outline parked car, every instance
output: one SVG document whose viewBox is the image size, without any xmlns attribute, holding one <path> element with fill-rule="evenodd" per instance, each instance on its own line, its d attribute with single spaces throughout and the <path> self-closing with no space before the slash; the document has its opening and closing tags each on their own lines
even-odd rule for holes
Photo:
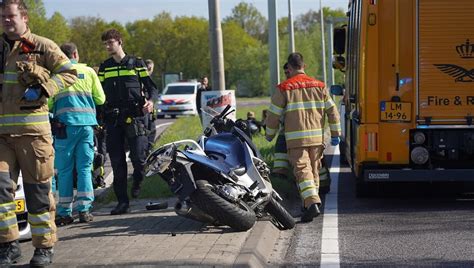
<svg viewBox="0 0 474 268">
<path fill-rule="evenodd" d="M 22 241 L 26 240 L 31 239 L 31 231 L 30 226 L 27 220 L 28 220 L 28 216 L 25 198 L 25 196 L 22 177 L 20 172 L 17 184 L 17 187 L 15 195 L 16 210 L 17 220 L 19 228 L 20 236 L 19 240 Z"/>
<path fill-rule="evenodd" d="M 201 83 L 194 81 L 189 82 L 179 82 L 169 83 L 165 88 L 159 98 L 157 108 L 158 112 L 157 117 L 160 118 L 164 118 L 167 114 L 173 118 L 179 115 L 197 115 L 196 102 L 196 98 L 197 90 L 200 84 Z"/>
</svg>

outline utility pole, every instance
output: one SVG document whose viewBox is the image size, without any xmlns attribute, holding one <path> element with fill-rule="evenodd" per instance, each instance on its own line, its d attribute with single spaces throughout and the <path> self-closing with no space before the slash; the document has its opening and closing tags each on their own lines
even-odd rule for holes
<svg viewBox="0 0 474 268">
<path fill-rule="evenodd" d="M 277 8 L 277 4 L 276 0 L 268 0 L 269 24 L 269 41 L 270 73 L 270 94 L 273 94 L 276 85 L 279 84 L 280 79 L 279 76 L 279 56 L 278 33 Z"/>
<path fill-rule="evenodd" d="M 220 20 L 220 7 L 219 0 L 208 0 L 209 18 L 209 39 L 211 59 L 211 76 L 212 86 L 213 90 L 225 90 L 224 58 L 221 23 Z"/>
<path fill-rule="evenodd" d="M 322 55 L 322 64 L 323 78 L 323 82 L 326 83 L 327 82 L 326 67 L 326 59 L 325 40 L 324 21 L 324 16 L 323 11 L 322 0 L 320 0 L 320 7 L 321 25 L 321 37 Z"/>
<path fill-rule="evenodd" d="M 292 0 L 288 0 L 288 13 L 289 11 L 288 17 L 289 21 L 288 23 L 289 41 L 289 53 L 291 53 L 295 52 L 295 48 L 294 31 L 293 17 L 292 10 Z"/>
<path fill-rule="evenodd" d="M 330 62 L 328 70 L 329 70 L 329 80 L 327 84 L 328 88 L 330 88 L 330 86 L 334 85 L 335 81 L 335 76 L 334 71 L 332 67 L 332 58 L 334 53 L 333 52 L 333 38 L 334 22 L 334 18 L 332 17 L 330 17 L 329 22 L 329 50 Z"/>
</svg>

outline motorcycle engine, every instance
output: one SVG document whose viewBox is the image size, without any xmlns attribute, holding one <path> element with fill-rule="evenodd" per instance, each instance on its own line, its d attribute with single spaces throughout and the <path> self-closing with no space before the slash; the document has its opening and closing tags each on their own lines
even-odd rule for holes
<svg viewBox="0 0 474 268">
<path fill-rule="evenodd" d="M 239 196 L 241 193 L 241 191 L 235 187 L 234 187 L 231 185 L 225 184 L 227 185 L 221 185 L 216 187 L 219 195 L 231 202 L 236 202 L 239 200 Z"/>
</svg>

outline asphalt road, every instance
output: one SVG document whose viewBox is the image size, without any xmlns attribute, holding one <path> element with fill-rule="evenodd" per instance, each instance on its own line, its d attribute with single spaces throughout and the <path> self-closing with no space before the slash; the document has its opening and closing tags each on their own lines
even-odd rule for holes
<svg viewBox="0 0 474 268">
<path fill-rule="evenodd" d="M 434 185 L 425 183 L 389 185 L 379 187 L 377 196 L 369 198 L 355 198 L 354 178 L 348 167 L 342 166 L 338 174 L 332 174 L 332 177 L 337 176 L 338 184 L 337 190 L 333 187 L 332 192 L 337 191 L 336 232 L 326 232 L 327 236 L 336 235 L 336 244 L 337 254 L 328 254 L 330 261 L 322 261 L 322 253 L 328 252 L 323 247 L 323 214 L 310 224 L 298 224 L 293 233 L 282 233 L 274 250 L 271 262 L 275 265 L 306 267 L 320 266 L 325 267 L 378 267 L 382 266 L 403 267 L 474 267 L 474 193 L 472 185 Z M 297 206 L 292 208 L 294 214 L 300 214 Z"/>
</svg>

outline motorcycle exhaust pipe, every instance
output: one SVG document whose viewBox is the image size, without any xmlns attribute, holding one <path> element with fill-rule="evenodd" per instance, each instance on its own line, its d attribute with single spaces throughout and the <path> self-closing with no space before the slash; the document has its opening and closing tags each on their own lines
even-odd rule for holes
<svg viewBox="0 0 474 268">
<path fill-rule="evenodd" d="M 174 209 L 176 214 L 183 217 L 191 219 L 197 221 L 206 223 L 215 224 L 216 220 L 212 217 L 204 212 L 195 205 L 189 202 L 185 202 L 185 203 L 178 201 L 175 205 Z"/>
</svg>

